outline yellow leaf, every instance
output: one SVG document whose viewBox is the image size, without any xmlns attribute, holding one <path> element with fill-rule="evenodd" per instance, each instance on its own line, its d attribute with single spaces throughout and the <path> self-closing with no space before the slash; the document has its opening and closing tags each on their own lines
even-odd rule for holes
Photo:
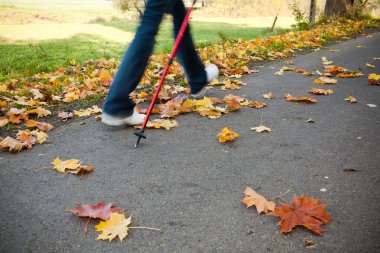
<svg viewBox="0 0 380 253">
<path fill-rule="evenodd" d="M 375 65 L 367 63 L 366 62 L 366 66 L 369 68 L 375 68 Z"/>
<path fill-rule="evenodd" d="M 97 238 L 96 240 L 107 240 L 111 241 L 116 237 L 118 236 L 121 242 L 128 234 L 129 226 L 131 222 L 131 215 L 127 220 L 125 217 L 124 213 L 121 214 L 117 213 L 112 213 L 111 211 L 109 220 L 105 221 L 100 221 L 100 223 L 95 227 L 96 231 L 101 231 L 101 233 Z"/>
<path fill-rule="evenodd" d="M 226 127 L 225 126 L 217 136 L 219 141 L 219 142 L 223 143 L 227 141 L 232 141 L 237 140 L 235 139 L 239 137 L 239 134 L 238 134 L 230 129 L 229 129 Z"/>
<path fill-rule="evenodd" d="M 376 81 L 380 80 L 380 75 L 374 74 L 376 73 L 371 73 L 370 75 L 369 73 L 368 79 L 375 80 Z"/>
<path fill-rule="evenodd" d="M 51 115 L 51 111 L 48 110 L 40 107 L 38 107 L 35 109 L 27 111 L 28 114 L 37 114 L 37 116 L 38 118 L 48 116 L 46 115 Z"/>
<path fill-rule="evenodd" d="M 253 206 L 254 204 L 259 215 L 261 212 L 268 213 L 269 211 L 273 211 L 275 207 L 275 203 L 273 201 L 269 201 L 249 187 L 246 187 L 245 191 L 244 192 L 245 196 L 242 200 L 243 203 L 247 205 L 247 208 Z"/>
<path fill-rule="evenodd" d="M 48 137 L 48 135 L 44 132 L 37 130 L 33 130 L 35 131 L 31 131 L 31 135 L 32 133 L 35 137 L 36 135 L 37 140 L 40 144 L 44 143 Z"/>
<path fill-rule="evenodd" d="M 64 161 L 60 160 L 60 158 L 58 157 L 51 163 L 54 165 L 54 169 L 62 173 L 66 173 L 66 170 L 75 170 L 79 168 L 80 166 L 80 161 L 75 159 L 68 160 Z"/>
</svg>

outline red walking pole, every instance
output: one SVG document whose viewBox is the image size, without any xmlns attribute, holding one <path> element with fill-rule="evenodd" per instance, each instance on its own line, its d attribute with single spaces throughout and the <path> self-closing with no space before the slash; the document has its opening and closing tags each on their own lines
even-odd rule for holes
<svg viewBox="0 0 380 253">
<path fill-rule="evenodd" d="M 150 117 L 152 111 L 156 100 L 166 77 L 168 73 L 170 67 L 173 62 L 175 56 L 177 52 L 179 47 L 185 31 L 188 25 L 189 20 L 191 12 L 193 11 L 196 0 L 194 0 L 191 7 L 188 10 L 182 24 L 174 44 L 174 47 L 169 57 L 168 63 L 165 68 L 163 74 L 156 91 L 149 107 L 144 121 L 140 130 L 133 133 L 137 136 L 137 140 L 135 144 L 136 149 L 141 139 L 142 138 L 146 139 L 146 136 L 144 134 L 145 129 Z"/>
</svg>

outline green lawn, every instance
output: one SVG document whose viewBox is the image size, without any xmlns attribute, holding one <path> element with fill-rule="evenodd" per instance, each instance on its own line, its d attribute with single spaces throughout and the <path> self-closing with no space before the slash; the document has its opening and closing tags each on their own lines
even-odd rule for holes
<svg viewBox="0 0 380 253">
<path fill-rule="evenodd" d="M 114 42 L 110 42 L 104 39 L 88 35 L 78 35 L 67 39 L 42 41 L 40 42 L 8 42 L 4 40 L 0 40 L 0 81 L 16 78 L 30 76 L 36 73 L 50 71 L 69 66 L 73 60 L 78 63 L 82 63 L 90 59 L 108 58 L 114 58 L 119 59 L 122 55 L 127 45 Z M 267 28 L 258 28 L 222 23 L 200 22 L 192 22 L 191 24 L 193 37 L 198 47 L 206 46 L 212 43 L 216 43 L 221 42 L 225 39 L 234 40 L 241 39 L 248 39 L 270 35 L 270 33 Z M 161 25 L 159 34 L 157 37 L 157 44 L 155 48 L 155 52 L 170 52 L 173 43 L 172 26 L 170 20 L 165 20 Z M 102 25 L 118 28 L 124 31 L 134 32 L 139 22 L 129 22 L 114 22 L 102 23 Z"/>
</svg>

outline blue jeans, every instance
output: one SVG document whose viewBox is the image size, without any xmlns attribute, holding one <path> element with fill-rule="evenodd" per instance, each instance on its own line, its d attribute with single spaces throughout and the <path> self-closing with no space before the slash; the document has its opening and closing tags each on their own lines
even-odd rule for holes
<svg viewBox="0 0 380 253">
<path fill-rule="evenodd" d="M 174 34 L 177 36 L 187 11 L 182 0 L 148 0 L 140 25 L 137 30 L 134 39 L 130 45 L 121 62 L 118 70 L 115 76 L 104 104 L 103 111 L 108 114 L 114 116 L 130 116 L 133 112 L 135 104 L 129 97 L 130 93 L 134 91 L 143 75 L 154 46 L 155 41 L 154 38 L 157 33 L 164 14 L 168 13 L 173 16 L 174 30 Z M 183 68 L 191 89 L 191 93 L 195 93 L 201 90 L 207 84 L 207 76 L 204 65 L 196 52 L 188 27 L 185 33 L 177 53 L 177 59 Z"/>
</svg>

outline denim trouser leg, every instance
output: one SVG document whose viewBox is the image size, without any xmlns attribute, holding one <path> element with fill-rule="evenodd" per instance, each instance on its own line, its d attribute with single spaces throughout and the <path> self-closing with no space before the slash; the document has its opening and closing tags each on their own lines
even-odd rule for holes
<svg viewBox="0 0 380 253">
<path fill-rule="evenodd" d="M 129 97 L 130 93 L 134 91 L 143 75 L 153 48 L 155 42 L 154 38 L 158 31 L 160 23 L 165 12 L 169 12 L 173 15 L 174 19 L 175 34 L 177 34 L 184 18 L 186 10 L 181 0 L 148 0 L 140 25 L 136 32 L 135 37 L 124 56 L 121 62 L 118 70 L 115 76 L 104 104 L 103 111 L 108 114 L 115 116 L 128 116 L 132 114 L 135 103 Z M 179 48 L 178 55 L 179 61 L 185 70 L 186 77 L 188 78 L 192 93 L 199 91 L 206 83 L 206 74 L 202 63 L 195 50 L 190 34 L 189 30 L 187 30 Z"/>
<path fill-rule="evenodd" d="M 177 60 L 182 66 L 189 83 L 191 89 L 191 93 L 195 93 L 199 91 L 206 85 L 207 81 L 207 75 L 203 64 L 195 49 L 190 32 L 189 25 L 185 32 L 177 53 Z M 173 16 L 174 30 L 175 38 L 178 34 L 187 11 L 182 1 L 177 1 L 171 12 Z"/>
</svg>

